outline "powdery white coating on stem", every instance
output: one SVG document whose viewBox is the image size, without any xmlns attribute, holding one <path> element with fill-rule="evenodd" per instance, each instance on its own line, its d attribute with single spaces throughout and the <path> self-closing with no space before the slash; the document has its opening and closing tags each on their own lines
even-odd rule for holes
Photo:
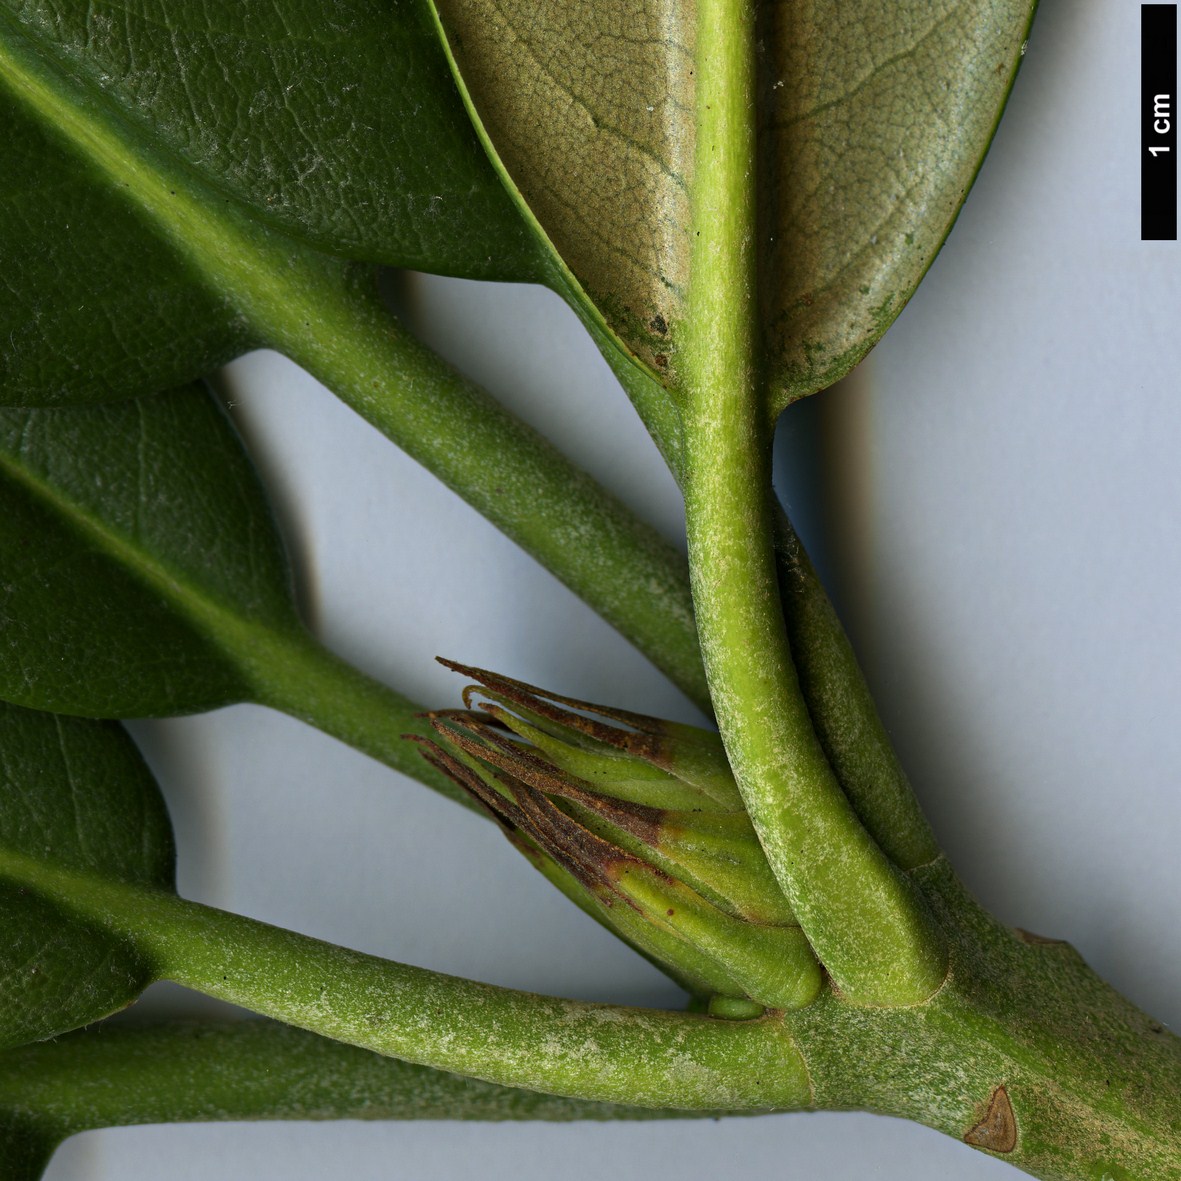
<svg viewBox="0 0 1181 1181">
<path fill-rule="evenodd" d="M 160 976 L 326 1036 L 395 1057 L 498 1083 L 578 1098 L 687 1109 L 773 1110 L 804 1106 L 812 1093 L 801 1055 L 779 1017 L 737 1023 L 696 1015 L 591 1004 L 495 987 L 373 957 L 170 896 L 59 869 L 13 852 L 0 852 L 0 876 L 20 882 L 63 909 L 131 940 L 155 965 Z"/>
</svg>

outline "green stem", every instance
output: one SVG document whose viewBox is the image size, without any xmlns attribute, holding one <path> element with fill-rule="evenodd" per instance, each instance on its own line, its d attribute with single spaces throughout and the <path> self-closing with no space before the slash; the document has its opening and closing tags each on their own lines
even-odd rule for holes
<svg viewBox="0 0 1181 1181">
<path fill-rule="evenodd" d="M 947 963 L 939 936 L 918 896 L 863 828 L 831 770 L 799 687 L 779 606 L 770 499 L 770 440 L 762 408 L 756 287 L 754 4 L 747 0 L 703 0 L 698 6 L 697 137 L 692 256 L 681 366 L 686 395 L 684 442 L 687 522 L 695 611 L 713 704 L 733 770 L 770 864 L 819 957 L 846 995 L 859 1003 L 877 1005 L 915 1004 L 931 996 L 942 983 Z"/>
<path fill-rule="evenodd" d="M 770 864 L 819 958 L 848 997 L 865 1004 L 913 1004 L 928 998 L 941 984 L 946 966 L 936 931 L 912 888 L 862 826 L 831 769 L 799 687 L 780 612 L 771 534 L 766 446 L 751 446 L 722 419 L 701 415 L 687 434 L 690 478 L 687 498 L 690 553 L 698 620 L 720 728 L 735 775 Z"/>
<path fill-rule="evenodd" d="M 901 869 L 908 870 L 931 861 L 940 854 L 935 838 L 888 737 L 845 632 L 807 554 L 784 511 L 776 504 L 774 511 L 775 543 L 779 592 L 791 652 L 812 723 L 830 765 L 860 821 L 884 853 Z"/>
<path fill-rule="evenodd" d="M 1011 931 L 986 914 L 966 894 L 942 858 L 915 872 L 915 880 L 949 938 L 951 968 L 945 988 L 925 1003 L 906 1008 L 866 1009 L 829 988 L 808 1008 L 749 1022 L 579 1004 L 499 989 L 374 959 L 155 892 L 65 871 L 13 853 L 0 852 L 0 874 L 73 913 L 133 940 L 163 973 L 227 999 L 240 1001 L 379 1051 L 504 1083 L 633 1105 L 736 1112 L 807 1107 L 872 1110 L 923 1122 L 1049 1181 L 1169 1181 L 1181 1177 L 1181 1042 L 1099 980 L 1069 946 Z M 635 1110 L 591 1110 L 403 1067 L 267 1025 L 215 1033 L 208 1042 L 182 1030 L 85 1034 L 0 1055 L 0 1157 L 13 1177 L 29 1177 L 61 1136 L 84 1126 L 167 1118 L 310 1116 L 514 1118 L 633 1117 Z"/>
<path fill-rule="evenodd" d="M 219 1022 L 177 1022 L 161 1025 L 108 1024 L 11 1051 L 0 1057 L 0 1174 L 8 1181 L 37 1181 L 59 1143 L 74 1133 L 101 1128 L 158 1123 L 259 1120 L 542 1120 L 551 1122 L 656 1119 L 716 1114 L 708 1112 L 690 1113 L 578 1101 L 486 1083 L 392 1059 L 268 1020 Z"/>
<path fill-rule="evenodd" d="M 269 340 L 322 381 L 357 412 L 464 499 L 587 602 L 700 706 L 708 707 L 708 695 L 695 642 L 682 555 L 546 441 L 403 329 L 380 305 L 370 276 L 356 273 L 343 291 L 335 274 L 323 280 L 309 268 L 290 301 L 260 308 L 254 319 Z M 457 556 L 458 577 L 467 576 Z"/>
<path fill-rule="evenodd" d="M 7 1052 L 0 1059 L 0 1129 L 37 1128 L 50 1150 L 66 1136 L 90 1129 L 152 1123 L 294 1119 L 439 1120 L 626 1120 L 680 1117 L 688 1113 L 573 1100 L 491 1084 L 378 1055 L 273 1021 L 176 1022 L 156 1025 L 107 1024 Z M 0 1163 L 8 1163 L 11 1148 L 0 1133 Z"/>
<path fill-rule="evenodd" d="M 423 707 L 352 666 L 321 645 L 302 628 L 282 632 L 251 628 L 250 634 L 234 644 L 241 667 L 250 682 L 255 700 L 311 725 L 478 813 L 482 811 L 469 797 L 421 757 L 418 747 L 402 737 L 411 733 L 430 738 L 434 731 L 422 715 Z"/>
<path fill-rule="evenodd" d="M 753 1110 L 800 1106 L 808 1100 L 808 1082 L 797 1050 L 779 1021 L 728 1022 L 694 1015 L 581 1003 L 486 985 L 348 950 L 247 918 L 182 900 L 176 896 L 82 875 L 6 851 L 0 853 L 0 871 L 66 910 L 134 942 L 162 977 L 299 1027 L 379 1053 L 497 1083 L 583 1099 L 685 1109 Z"/>
</svg>

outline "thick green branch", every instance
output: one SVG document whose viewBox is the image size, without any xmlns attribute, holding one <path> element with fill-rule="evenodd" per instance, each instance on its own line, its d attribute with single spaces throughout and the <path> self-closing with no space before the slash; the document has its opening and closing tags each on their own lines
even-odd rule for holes
<svg viewBox="0 0 1181 1181">
<path fill-rule="evenodd" d="M 1009 931 L 975 906 L 941 860 L 916 871 L 915 879 L 950 938 L 952 969 L 946 987 L 927 1003 L 903 1009 L 864 1009 L 826 988 L 818 1003 L 780 1018 L 735 1022 L 578 1004 L 494 989 L 380 961 L 157 894 L 52 869 L 15 855 L 0 854 L 0 874 L 114 931 L 135 927 L 139 946 L 219 995 L 251 999 L 353 1034 L 382 1051 L 444 1057 L 457 1068 L 508 1074 L 544 1087 L 608 1093 L 628 1100 L 751 1112 L 769 1107 L 865 1108 L 919 1120 L 1051 1181 L 1156 1181 L 1181 1175 L 1181 1042 L 1104 985 L 1068 946 Z M 548 1098 L 393 1062 L 266 1022 L 217 1028 L 113 1029 L 74 1035 L 0 1055 L 0 1160 L 16 1178 L 34 1177 L 53 1145 L 69 1132 L 116 1123 L 219 1118 L 643 1118 L 643 1111 Z"/>
<path fill-rule="evenodd" d="M 95 1128 L 147 1123 L 295 1119 L 377 1119 L 582 1120 L 648 1119 L 683 1113 L 573 1100 L 486 1083 L 375 1054 L 275 1022 L 252 1020 L 208 1022 L 187 1021 L 155 1025 L 108 1024 L 7 1052 L 0 1059 L 0 1112 L 23 1112 L 47 1121 L 64 1135 Z"/>
<path fill-rule="evenodd" d="M 303 293 L 310 307 L 267 307 L 264 330 L 273 343 L 327 384 L 335 393 L 551 571 L 632 642 L 696 702 L 705 706 L 707 695 L 692 632 L 692 612 L 681 555 L 537 433 L 514 418 L 483 390 L 467 380 L 402 328 L 380 306 L 366 279 L 359 279 L 342 295 L 331 283 Z M 304 327 L 314 314 L 315 332 Z"/>
<path fill-rule="evenodd" d="M 778 1019 L 733 1023 L 701 1016 L 582 1003 L 504 989 L 366 955 L 165 894 L 66 871 L 14 853 L 0 851 L 0 872 L 68 911 L 132 941 L 154 965 L 157 975 L 302 1028 L 386 1055 L 502 1084 L 582 1099 L 684 1109 L 770 1110 L 806 1105 L 810 1086 L 798 1051 Z"/>
<path fill-rule="evenodd" d="M 853 1009 L 832 995 L 791 1017 L 798 1042 L 805 1049 L 819 1107 L 862 1107 L 922 1122 L 1048 1181 L 1163 1181 L 1181 1178 L 1181 1041 L 1099 979 L 1070 945 L 1007 928 L 977 906 L 941 858 L 912 875 L 949 938 L 951 965 L 946 986 L 929 1003 L 899 1010 Z"/>
<path fill-rule="evenodd" d="M 849 998 L 867 1004 L 912 1004 L 928 998 L 941 984 L 946 966 L 938 936 L 916 892 L 862 826 L 828 763 L 799 687 L 780 612 L 771 534 L 767 446 L 724 414 L 700 414 L 689 431 L 690 478 L 687 497 L 691 562 L 699 626 L 719 723 L 731 763 L 767 857 L 821 961 Z"/>
<path fill-rule="evenodd" d="M 275 1022 L 255 1020 L 220 1022 L 177 1022 L 159 1025 L 106 1024 L 0 1055 L 0 1174 L 8 1181 L 37 1181 L 56 1147 L 68 1136 L 92 1129 L 154 1123 L 260 1120 L 542 1120 L 554 1122 L 679 1118 L 723 1113 L 673 1111 L 578 1101 L 483 1082 L 377 1055 Z"/>
<path fill-rule="evenodd" d="M 777 504 L 773 510 L 779 592 L 792 656 L 813 725 L 830 764 L 859 819 L 882 850 L 901 869 L 908 870 L 931 861 L 940 854 L 937 843 L 887 735 L 846 634 L 808 556 L 785 513 Z"/>
<path fill-rule="evenodd" d="M 692 264 L 680 372 L 685 388 L 685 491 L 695 610 L 714 708 L 735 776 L 770 863 L 816 952 L 847 996 L 866 1005 L 913 1004 L 926 999 L 941 985 L 946 969 L 945 951 L 919 896 L 879 848 L 856 817 L 819 743 L 796 677 L 780 608 L 774 553 L 770 495 L 769 439 L 762 412 L 756 288 L 754 5 L 747 0 L 707 0 L 698 6 L 697 148 L 694 193 Z"/>
</svg>

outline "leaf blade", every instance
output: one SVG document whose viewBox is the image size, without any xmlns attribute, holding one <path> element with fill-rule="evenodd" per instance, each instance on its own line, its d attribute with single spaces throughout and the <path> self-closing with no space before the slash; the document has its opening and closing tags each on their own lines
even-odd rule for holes
<svg viewBox="0 0 1181 1181">
<path fill-rule="evenodd" d="M 201 388 L 191 387 L 165 396 L 84 409 L 0 410 L 0 551 L 10 555 L 0 599 L 0 696 L 27 706 L 95 716 L 145 716 L 201 710 L 251 697 L 237 654 L 266 631 L 298 632 L 286 560 L 260 486 L 223 413 Z"/>
<path fill-rule="evenodd" d="M 121 12 L 116 22 L 104 6 L 11 1 L 0 7 L 0 111 L 23 163 L 0 189 L 0 251 L 6 259 L 6 282 L 0 286 L 0 333 L 12 343 L 1 374 L 7 403 L 34 404 L 135 396 L 193 379 L 250 347 L 276 341 L 268 305 L 284 307 L 308 288 L 343 289 L 348 261 L 408 265 L 474 277 L 537 278 L 536 250 L 473 135 L 420 3 L 404 3 L 392 13 L 372 0 L 346 0 L 325 23 L 315 5 L 246 3 L 218 14 L 226 28 L 212 28 L 210 14 L 174 0 L 157 14 Z M 328 113 L 317 119 L 315 96 L 329 96 Z M 288 24 L 302 20 L 307 36 L 290 38 Z"/>
<path fill-rule="evenodd" d="M 445 794 L 457 794 L 400 737 L 427 728 L 418 705 L 336 657 L 313 639 L 297 614 L 285 553 L 262 486 L 228 418 L 206 388 L 197 385 L 153 397 L 101 406 L 0 409 L 0 553 L 5 559 L 0 588 L 0 699 L 35 708 L 91 717 L 173 716 L 248 701 L 284 710 Z"/>
<path fill-rule="evenodd" d="M 755 185 L 761 210 L 759 287 L 769 415 L 842 377 L 874 345 L 908 300 L 949 232 L 986 152 L 1021 58 L 1036 0 L 946 0 L 932 17 L 930 4 L 915 0 L 842 15 L 839 0 L 759 3 L 759 161 Z M 612 54 L 616 27 L 600 27 L 580 39 L 567 32 L 582 10 L 573 3 L 551 7 L 548 22 L 534 19 L 533 6 L 473 0 L 433 0 L 455 71 L 488 147 L 555 262 L 554 284 L 587 321 L 608 327 L 608 340 L 648 378 L 679 394 L 678 357 L 694 186 L 694 44 L 667 0 L 649 0 L 626 18 L 655 32 Z M 616 150 L 621 112 L 665 113 L 657 150 Z M 648 226 L 647 265 L 637 265 L 624 226 Z M 611 203 L 606 185 L 629 201 L 626 217 L 602 215 Z M 550 153 L 538 151 L 535 130 L 552 116 L 558 127 L 547 130 Z M 654 183 L 635 157 L 656 161 L 666 184 Z M 664 427 L 663 447 L 676 453 L 668 425 L 645 408 L 645 420 Z M 896 159 L 903 159 L 911 183 L 898 188 Z M 646 59 L 655 44 L 665 50 L 656 68 Z M 889 46 L 882 63 L 871 60 L 879 44 Z M 576 208 L 591 194 L 589 213 Z M 623 279 L 612 273 L 623 259 Z"/>
<path fill-rule="evenodd" d="M 327 15 L 320 5 L 296 0 L 278 6 L 253 0 L 213 10 L 169 0 L 150 11 L 99 4 L 9 0 L 9 37 L 19 33 L 93 96 L 135 126 L 134 137 L 145 151 L 187 170 L 278 231 L 336 256 L 402 266 L 418 265 L 486 277 L 527 272 L 534 262 L 528 240 L 470 130 L 423 4 L 409 0 L 391 6 L 368 0 L 339 0 Z"/>
<path fill-rule="evenodd" d="M 821 0 L 802 6 L 778 0 L 762 4 L 762 34 L 773 48 L 773 68 L 764 73 L 761 135 L 769 163 L 764 165 L 762 194 L 775 213 L 762 235 L 771 253 L 761 279 L 765 329 L 778 346 L 771 356 L 778 387 L 771 411 L 834 383 L 858 362 L 900 313 L 948 236 L 988 149 L 1024 51 L 1037 0 L 907 1 L 866 7 L 851 21 L 836 0 Z M 818 61 L 813 47 L 825 46 Z"/>
<path fill-rule="evenodd" d="M 126 733 L 115 724 L 61 717 L 0 704 L 0 847 L 69 869 L 84 871 L 97 877 L 167 891 L 173 890 L 175 854 L 170 823 L 155 781 Z M 130 1004 L 155 977 L 151 961 L 130 942 L 13 883 L 0 880 L 0 1046 L 16 1046 L 84 1025 Z"/>
</svg>

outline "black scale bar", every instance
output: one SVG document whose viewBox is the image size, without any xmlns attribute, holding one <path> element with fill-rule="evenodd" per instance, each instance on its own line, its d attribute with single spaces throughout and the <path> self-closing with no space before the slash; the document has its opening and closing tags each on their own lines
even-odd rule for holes
<svg viewBox="0 0 1181 1181">
<path fill-rule="evenodd" d="M 1175 240 L 1177 236 L 1177 4 L 1142 4 L 1141 10 L 1142 57 L 1141 62 L 1141 240 Z"/>
</svg>

